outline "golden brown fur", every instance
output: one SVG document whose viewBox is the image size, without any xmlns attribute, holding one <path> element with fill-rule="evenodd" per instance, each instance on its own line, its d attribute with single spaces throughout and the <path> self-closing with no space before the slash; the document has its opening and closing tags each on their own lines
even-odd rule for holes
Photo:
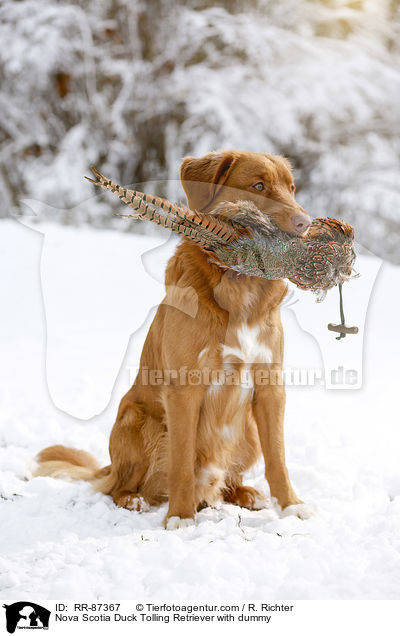
<svg viewBox="0 0 400 636">
<path fill-rule="evenodd" d="M 244 276 L 211 263 L 208 254 L 184 239 L 167 265 L 166 274 L 166 297 L 157 312 L 146 339 L 141 356 L 141 369 L 133 386 L 122 399 L 110 439 L 111 465 L 100 470 L 95 461 L 84 452 L 57 446 L 40 452 L 37 473 L 91 480 L 95 489 L 111 495 L 117 505 L 135 509 L 169 500 L 167 519 L 175 518 L 174 527 L 179 527 L 179 520 L 193 518 L 197 509 L 220 499 L 250 508 L 263 506 L 262 496 L 253 489 L 242 485 L 243 474 L 263 454 L 271 493 L 283 508 L 299 502 L 291 486 L 285 463 L 283 428 L 285 393 L 282 383 L 254 384 L 255 371 L 273 369 L 280 375 L 283 351 L 283 338 L 279 308 L 286 291 L 284 282 Z M 293 181 L 288 162 L 283 157 L 234 151 L 210 153 L 201 159 L 187 158 L 182 163 L 181 177 L 190 208 L 209 212 L 221 201 L 253 200 L 259 208 L 271 215 L 282 229 L 298 234 L 306 229 L 309 219 L 295 201 Z M 205 373 L 224 369 L 224 379 L 230 369 L 249 371 L 250 384 L 222 385 L 188 381 L 188 372 Z M 149 383 L 147 370 L 159 370 L 155 382 Z"/>
</svg>

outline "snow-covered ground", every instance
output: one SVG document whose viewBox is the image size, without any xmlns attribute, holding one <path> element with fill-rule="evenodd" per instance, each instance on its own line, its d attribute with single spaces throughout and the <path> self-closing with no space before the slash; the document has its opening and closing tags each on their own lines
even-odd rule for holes
<svg viewBox="0 0 400 636">
<path fill-rule="evenodd" d="M 252 512 L 229 505 L 200 512 L 195 526 L 169 533 L 161 528 L 166 506 L 141 514 L 116 508 L 109 497 L 92 493 L 89 485 L 41 478 L 27 480 L 30 462 L 38 450 L 50 444 L 61 443 L 89 450 L 106 464 L 108 437 L 119 400 L 129 384 L 154 307 L 163 296 L 162 277 L 164 262 L 173 249 L 174 239 L 161 248 L 166 236 L 155 238 L 82 227 L 78 229 L 48 225 L 32 229 L 10 219 L 0 223 L 1 309 L 0 334 L 1 465 L 0 482 L 1 531 L 0 598 L 175 599 L 213 598 L 218 599 L 397 599 L 400 592 L 400 496 L 398 386 L 398 321 L 400 270 L 384 263 L 372 292 L 365 327 L 362 389 L 328 390 L 323 386 L 289 386 L 286 419 L 287 464 L 297 492 L 317 513 L 308 521 L 283 516 L 273 504 L 265 511 Z M 346 359 L 346 368 L 359 367 L 361 335 L 338 342 L 325 329 L 325 322 L 337 320 L 337 296 L 332 293 L 318 306 L 311 295 L 299 293 L 300 302 L 284 309 L 287 368 L 318 369 Z M 363 276 L 346 287 L 346 310 L 348 322 L 362 325 L 371 286 L 381 263 L 365 256 L 357 265 Z M 247 478 L 268 492 L 261 464 Z"/>
</svg>

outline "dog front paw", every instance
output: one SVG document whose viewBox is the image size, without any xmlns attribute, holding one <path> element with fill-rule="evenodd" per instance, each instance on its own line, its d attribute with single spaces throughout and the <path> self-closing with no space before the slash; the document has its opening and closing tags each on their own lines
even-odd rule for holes
<svg viewBox="0 0 400 636">
<path fill-rule="evenodd" d="M 171 516 L 165 520 L 165 526 L 166 530 L 173 530 L 182 529 L 186 528 L 195 524 L 194 518 L 181 518 L 178 516 Z"/>
<path fill-rule="evenodd" d="M 310 519 L 311 517 L 315 516 L 315 512 L 308 504 L 302 503 L 293 504 L 286 507 L 282 510 L 281 517 L 296 516 L 301 519 L 304 520 Z"/>
</svg>

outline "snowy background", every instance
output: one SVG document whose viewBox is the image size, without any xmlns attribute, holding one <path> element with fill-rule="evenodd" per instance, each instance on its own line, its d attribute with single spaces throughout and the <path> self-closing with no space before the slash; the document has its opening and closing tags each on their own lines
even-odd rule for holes
<svg viewBox="0 0 400 636">
<path fill-rule="evenodd" d="M 54 0 L 3 0 L 0 6 L 0 216 L 19 206 L 22 195 L 65 210 L 60 216 L 65 223 L 78 223 L 89 218 L 97 225 L 111 225 L 110 204 L 93 207 L 85 203 L 92 191 L 82 178 L 91 163 L 122 184 L 145 184 L 152 180 L 152 192 L 173 198 L 182 196 L 176 181 L 181 158 L 227 147 L 287 154 L 295 168 L 299 202 L 314 216 L 339 216 L 354 224 L 359 242 L 380 256 L 400 264 L 400 254 L 397 248 L 400 156 L 400 43 L 399 0 L 149 0 L 71 0 L 65 3 Z"/>
<path fill-rule="evenodd" d="M 125 0 L 14 2 L 6 0 L 0 6 L 0 217 L 25 216 L 0 220 L 0 403 L 0 503 L 1 515 L 0 598 L 179 598 L 396 599 L 400 593 L 400 498 L 398 388 L 399 242 L 400 110 L 399 2 L 366 0 L 266 0 L 211 2 L 206 0 L 129 2 Z M 265 511 L 251 512 L 227 505 L 198 514 L 197 526 L 169 534 L 161 529 L 165 506 L 142 515 L 116 508 L 108 497 L 91 493 L 89 484 L 29 478 L 29 467 L 36 452 L 49 444 L 62 443 L 91 451 L 106 465 L 108 438 L 120 398 L 129 386 L 152 315 L 163 294 L 163 270 L 176 240 L 152 228 L 112 218 L 113 197 L 93 197 L 92 187 L 81 179 L 91 163 L 120 182 L 178 199 L 183 195 L 177 179 L 181 157 L 227 147 L 286 154 L 294 164 L 299 202 L 314 216 L 339 216 L 355 224 L 361 277 L 345 288 L 347 322 L 360 325 L 361 335 L 338 342 L 325 326 L 339 317 L 336 292 L 318 306 L 311 294 L 298 293 L 283 310 L 287 369 L 322 369 L 341 364 L 362 371 L 362 389 L 328 390 L 323 386 L 288 386 L 286 425 L 287 464 L 298 495 L 314 508 L 317 515 L 308 521 L 283 516 L 273 504 Z M 260 464 L 246 478 L 269 493 Z"/>
</svg>

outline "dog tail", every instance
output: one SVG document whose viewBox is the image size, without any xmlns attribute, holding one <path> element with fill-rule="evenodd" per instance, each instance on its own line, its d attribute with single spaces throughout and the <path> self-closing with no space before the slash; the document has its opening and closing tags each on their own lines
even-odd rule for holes
<svg viewBox="0 0 400 636">
<path fill-rule="evenodd" d="M 48 476 L 54 478 L 62 478 L 72 480 L 82 480 L 92 482 L 94 489 L 101 492 L 108 493 L 110 488 L 111 466 L 101 468 L 98 462 L 92 455 L 85 451 L 71 448 L 60 445 L 56 445 L 45 448 L 37 455 L 36 459 L 37 465 L 33 471 L 33 476 Z"/>
</svg>

